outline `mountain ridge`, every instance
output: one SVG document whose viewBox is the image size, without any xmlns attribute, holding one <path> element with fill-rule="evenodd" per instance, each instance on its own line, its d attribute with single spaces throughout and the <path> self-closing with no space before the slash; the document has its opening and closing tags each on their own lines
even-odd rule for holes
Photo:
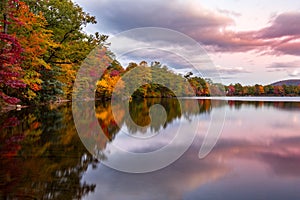
<svg viewBox="0 0 300 200">
<path fill-rule="evenodd" d="M 296 86 L 300 85 L 300 79 L 286 79 L 288 80 L 283 80 L 272 83 L 269 85 L 276 86 L 280 86 L 284 85 L 289 86 Z"/>
</svg>

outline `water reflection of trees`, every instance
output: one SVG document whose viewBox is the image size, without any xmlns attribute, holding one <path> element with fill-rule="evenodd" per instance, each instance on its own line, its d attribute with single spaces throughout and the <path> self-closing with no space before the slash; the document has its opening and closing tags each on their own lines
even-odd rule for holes
<svg viewBox="0 0 300 200">
<path fill-rule="evenodd" d="M 134 100 L 129 103 L 129 111 L 131 119 L 125 117 L 126 110 L 125 102 L 120 102 L 117 104 L 113 104 L 116 108 L 112 109 L 112 106 L 109 102 L 96 102 L 96 116 L 103 131 L 109 140 L 113 139 L 120 129 L 118 125 L 122 126 L 125 124 L 130 133 L 134 134 L 138 132 L 145 132 L 145 128 L 154 131 L 158 131 L 161 129 L 165 128 L 175 120 L 182 118 L 189 119 L 193 116 L 196 116 L 202 113 L 208 113 L 212 110 L 212 105 L 211 100 L 191 100 L 193 99 L 182 100 L 166 98 L 153 98 L 149 99 Z M 161 123 L 150 124 L 151 120 L 150 115 L 150 108 L 157 104 L 163 106 L 167 114 L 166 121 L 161 121 Z M 118 110 L 114 117 L 112 110 Z M 113 118 L 118 116 L 118 119 Z M 215 106 L 219 106 L 216 103 Z M 148 127 L 146 126 L 151 125 Z"/>
<path fill-rule="evenodd" d="M 1 115 L 0 124 L 1 133 L 0 136 L 1 143 L 0 150 L 0 185 L 0 196 L 6 199 L 79 199 L 95 189 L 95 185 L 81 182 L 82 175 L 87 170 L 88 166 L 96 166 L 97 161 L 89 154 L 81 142 L 74 127 L 70 106 L 64 106 L 57 108 L 38 108 L 34 110 L 29 109 L 18 112 L 12 112 Z"/>
</svg>

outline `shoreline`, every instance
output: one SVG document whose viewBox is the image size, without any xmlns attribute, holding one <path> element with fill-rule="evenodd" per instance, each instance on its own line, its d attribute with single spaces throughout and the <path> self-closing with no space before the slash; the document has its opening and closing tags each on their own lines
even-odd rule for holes
<svg viewBox="0 0 300 200">
<path fill-rule="evenodd" d="M 300 96 L 196 96 L 192 97 L 178 97 L 178 99 L 197 99 L 202 100 L 200 99 L 207 100 L 213 100 L 234 101 L 253 101 L 274 102 L 299 102 L 300 104 Z M 55 105 L 58 105 L 62 103 L 71 102 L 72 100 L 71 100 L 66 99 L 58 101 L 45 103 L 28 105 L 13 105 L 7 104 L 9 105 L 3 105 L 0 109 L 0 113 L 5 113 L 14 110 L 20 110 L 24 108 L 27 108 L 31 106 Z M 151 99 L 155 98 L 168 99 L 177 98 L 175 97 L 147 97 L 141 99 Z M 93 99 L 83 100 L 86 101 L 101 101 L 104 99 L 95 98 L 97 99 Z M 110 99 L 106 99 L 107 102 Z"/>
<path fill-rule="evenodd" d="M 68 102 L 72 102 L 70 101 L 72 100 L 64 99 L 63 100 L 52 102 L 51 101 L 46 103 L 35 104 L 25 105 L 18 104 L 14 105 L 10 104 L 5 104 L 0 106 L 0 114 L 3 113 L 9 112 L 15 110 L 19 111 L 20 110 L 24 108 L 26 108 L 34 106 L 36 107 L 37 106 L 49 105 L 49 106 L 53 105 L 57 105 Z"/>
<path fill-rule="evenodd" d="M 200 97 L 179 97 L 179 99 L 200 99 L 217 100 L 236 101 L 256 101 L 273 102 L 300 102 L 300 96 L 292 96 L 294 97 L 288 96 L 218 96 L 206 97 L 202 97 L 198 96 Z"/>
</svg>

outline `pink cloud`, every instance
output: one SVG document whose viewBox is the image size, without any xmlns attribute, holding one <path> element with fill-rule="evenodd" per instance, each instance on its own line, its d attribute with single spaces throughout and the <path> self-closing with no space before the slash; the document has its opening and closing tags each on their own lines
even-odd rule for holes
<svg viewBox="0 0 300 200">
<path fill-rule="evenodd" d="M 257 37 L 268 39 L 269 38 L 278 38 L 288 36 L 299 36 L 300 34 L 300 28 L 299 24 L 300 18 L 300 12 L 286 12 L 288 13 L 283 13 L 278 15 L 271 21 L 271 25 L 261 30 L 257 33 Z"/>
<path fill-rule="evenodd" d="M 221 27 L 220 24 L 216 24 L 216 26 L 204 27 L 200 27 L 190 30 L 191 29 L 185 30 L 185 33 L 191 36 L 205 45 L 206 45 L 209 50 L 221 52 L 241 52 L 254 51 L 276 55 L 281 54 L 296 55 L 300 55 L 300 28 L 299 24 L 300 18 L 300 12 L 294 12 L 290 13 L 283 13 L 278 15 L 272 20 L 268 26 L 263 29 L 243 32 L 235 32 L 230 30 L 226 30 L 226 27 L 231 25 L 228 23 L 223 23 Z"/>
<path fill-rule="evenodd" d="M 274 51 L 284 54 L 287 54 L 299 56 L 300 54 L 300 42 L 287 42 L 289 43 L 284 43 L 280 45 L 274 47 Z"/>
<path fill-rule="evenodd" d="M 199 42 L 206 46 L 207 50 L 221 52 L 239 52 L 256 51 L 260 53 L 279 54 L 300 55 L 300 45 L 293 40 L 300 38 L 300 12 L 287 12 L 279 14 L 272 18 L 267 26 L 259 30 L 248 31 L 244 32 L 237 32 L 226 29 L 235 25 L 234 17 L 239 17 L 241 14 L 229 10 L 219 9 L 215 11 L 210 10 L 203 7 L 199 4 L 192 1 L 173 1 L 171 5 L 168 1 L 152 0 L 154 1 L 140 0 L 138 4 L 133 4 L 126 0 L 117 0 L 113 1 L 101 1 L 96 4 L 90 4 L 90 8 L 99 14 L 98 18 L 102 20 L 99 24 L 99 29 L 107 33 L 118 33 L 132 28 L 151 27 L 161 27 L 176 30 L 184 33 L 192 37 Z"/>
</svg>

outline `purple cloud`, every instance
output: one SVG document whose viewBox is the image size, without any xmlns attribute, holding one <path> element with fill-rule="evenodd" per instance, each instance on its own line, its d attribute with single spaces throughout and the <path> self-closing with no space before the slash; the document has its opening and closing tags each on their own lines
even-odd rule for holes
<svg viewBox="0 0 300 200">
<path fill-rule="evenodd" d="M 271 25 L 261 30 L 257 33 L 257 37 L 261 38 L 266 39 L 278 38 L 288 36 L 297 36 L 297 38 L 300 34 L 300 28 L 299 24 L 300 20 L 300 12 L 286 12 L 288 13 L 283 13 L 276 16 L 272 22 L 271 20 Z"/>
</svg>

